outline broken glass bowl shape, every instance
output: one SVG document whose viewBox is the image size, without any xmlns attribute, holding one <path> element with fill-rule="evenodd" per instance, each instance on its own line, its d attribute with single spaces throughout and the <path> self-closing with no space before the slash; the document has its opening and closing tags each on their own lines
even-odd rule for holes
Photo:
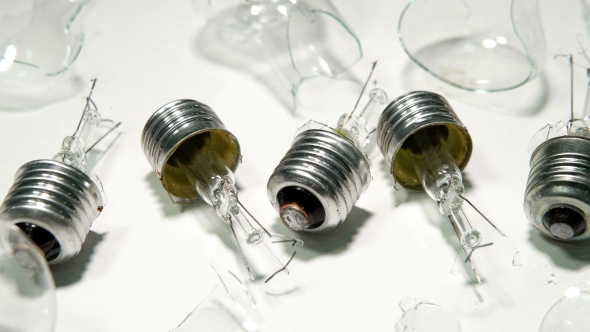
<svg viewBox="0 0 590 332">
<path fill-rule="evenodd" d="M 587 331 L 590 324 L 590 282 L 586 281 L 579 284 L 566 290 L 564 296 L 557 301 L 549 310 L 543 320 L 539 332 L 550 332 L 554 331 L 567 332 L 580 332 Z"/>
<path fill-rule="evenodd" d="M 20 229 L 4 221 L 0 221 L 0 331 L 5 332 L 37 331 L 42 332 L 53 331 L 55 319 L 55 288 L 50 270 L 41 251 Z"/>
<path fill-rule="evenodd" d="M 84 34 L 77 30 L 77 19 L 83 7 L 87 4 L 90 0 L 74 0 L 70 1 L 56 0 L 5 0 L 0 8 L 0 107 L 11 108 L 17 108 L 28 107 L 31 103 L 25 99 L 35 98 L 38 94 L 47 93 L 47 82 L 67 71 L 77 58 L 84 43 Z"/>
<path fill-rule="evenodd" d="M 402 46 L 410 58 L 418 65 L 435 77 L 456 87 L 471 91 L 484 92 L 504 91 L 518 87 L 535 77 L 543 68 L 546 50 L 544 34 L 537 8 L 537 0 L 500 0 L 496 1 L 476 0 L 413 0 L 408 3 L 401 16 L 398 25 L 398 36 Z"/>
<path fill-rule="evenodd" d="M 338 78 L 362 58 L 361 42 L 344 21 L 333 5 L 329 0 L 302 0 L 298 1 L 280 0 L 267 0 L 251 1 L 243 0 L 209 1 L 207 8 L 200 5 L 204 0 L 195 0 L 198 8 L 206 10 L 208 18 L 207 26 L 201 31 L 197 45 L 199 51 L 212 60 L 249 71 L 258 79 L 262 80 L 277 97 L 290 108 L 295 108 L 298 89 L 303 82 L 316 77 Z M 269 62 L 273 71 L 265 68 Z M 269 77 L 268 72 L 272 72 L 273 77 Z"/>
</svg>

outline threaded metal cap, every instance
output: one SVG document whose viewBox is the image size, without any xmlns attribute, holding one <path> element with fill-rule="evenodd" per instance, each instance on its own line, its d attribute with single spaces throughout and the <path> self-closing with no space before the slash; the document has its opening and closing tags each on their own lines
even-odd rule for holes
<svg viewBox="0 0 590 332">
<path fill-rule="evenodd" d="M 393 175 L 396 183 L 407 189 L 416 190 L 423 190 L 413 165 L 411 152 L 404 148 L 404 143 L 408 138 L 421 129 L 428 127 L 440 127 L 440 132 L 449 150 L 457 165 L 462 169 L 467 165 L 472 152 L 472 140 L 467 130 L 445 98 L 435 93 L 424 91 L 414 91 L 399 97 L 388 105 L 379 118 L 377 132 L 377 143 L 386 160 L 391 166 L 390 171 Z"/>
<path fill-rule="evenodd" d="M 546 141 L 539 145 L 533 153 L 530 162 L 531 167 L 525 192 L 524 206 L 525 214 L 530 222 L 545 235 L 560 240 L 578 240 L 585 239 L 590 237 L 590 184 L 590 139 L 582 137 L 568 136 L 560 136 Z"/>
<path fill-rule="evenodd" d="M 0 219 L 17 225 L 26 231 L 34 228 L 36 233 L 43 232 L 46 237 L 55 240 L 50 248 L 44 246 L 33 236 L 32 238 L 41 248 L 45 253 L 49 263 L 53 264 L 69 260 L 79 252 L 93 222 L 98 216 L 102 210 L 103 200 L 100 189 L 86 174 L 74 167 L 52 160 L 35 160 L 20 167 L 15 176 L 15 180 L 0 208 Z"/>
<path fill-rule="evenodd" d="M 215 150 L 224 165 L 234 172 L 241 160 L 239 144 L 234 135 L 229 132 L 216 114 L 210 107 L 195 100 L 177 100 L 160 107 L 148 120 L 143 130 L 141 140 L 143 151 L 163 186 L 174 198 L 178 202 L 190 203 L 198 199 L 199 195 L 196 190 L 195 180 L 187 180 L 186 172 L 168 163 L 170 158 L 178 148 L 184 145 L 195 144 L 196 140 L 202 145 L 201 149 Z M 200 139 L 206 136 L 206 140 Z"/>
<path fill-rule="evenodd" d="M 368 158 L 351 141 L 332 131 L 324 129 L 310 129 L 299 133 L 295 138 L 291 147 L 274 171 L 267 184 L 267 192 L 271 203 L 279 213 L 284 224 L 296 231 L 302 230 L 314 232 L 327 231 L 331 230 L 344 221 L 361 194 L 367 189 L 371 179 Z"/>
</svg>

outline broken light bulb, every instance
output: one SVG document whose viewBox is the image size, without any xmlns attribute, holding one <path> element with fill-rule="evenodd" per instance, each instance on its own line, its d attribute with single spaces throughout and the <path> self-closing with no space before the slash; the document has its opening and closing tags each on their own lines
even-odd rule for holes
<svg viewBox="0 0 590 332">
<path fill-rule="evenodd" d="M 571 108 L 569 120 L 559 122 L 554 125 L 548 125 L 539 131 L 530 142 L 529 151 L 531 155 L 530 162 L 531 167 L 525 192 L 524 207 L 525 214 L 530 223 L 545 235 L 560 240 L 582 240 L 590 237 L 590 198 L 587 194 L 590 190 L 590 117 L 590 88 L 587 92 L 584 115 L 580 118 L 574 118 L 573 101 L 573 86 L 572 82 Z M 573 59 L 572 55 L 568 55 L 571 72 L 571 78 L 573 83 Z"/>
<path fill-rule="evenodd" d="M 114 125 L 103 135 L 97 138 L 99 125 L 113 120 L 102 119 L 91 97 L 92 91 L 86 100 L 85 107 L 74 135 L 65 137 L 60 150 L 52 160 L 43 159 L 29 162 L 20 167 L 15 176 L 15 180 L 0 208 L 0 216 L 3 220 L 17 225 L 40 247 L 49 263 L 53 264 L 68 260 L 79 252 L 93 222 L 103 209 L 104 199 L 101 185 L 86 174 L 87 153 L 94 148 L 96 144 L 115 129 L 120 123 Z M 97 80 L 93 80 L 93 88 Z"/>
<path fill-rule="evenodd" d="M 445 98 L 435 93 L 423 91 L 415 91 L 401 96 L 390 103 L 380 116 L 377 131 L 377 143 L 390 166 L 390 170 L 397 185 L 410 190 L 426 191 L 431 198 L 438 203 L 440 213 L 450 220 L 463 248 L 466 252 L 468 261 L 472 251 L 481 246 L 482 236 L 478 230 L 472 227 L 462 210 L 464 200 L 481 214 L 464 196 L 464 187 L 461 171 L 468 163 L 472 150 L 472 141 L 470 135 Z M 492 224 L 503 236 L 504 234 Z"/>
<path fill-rule="evenodd" d="M 387 95 L 383 90 L 376 88 L 369 92 L 369 100 L 361 112 L 354 115 L 354 110 L 341 116 L 335 129 L 314 121 L 310 121 L 299 129 L 289 150 L 280 162 L 269 179 L 267 187 L 268 196 L 272 204 L 279 213 L 281 221 L 292 230 L 316 232 L 332 230 L 344 221 L 359 197 L 368 187 L 371 180 L 369 160 L 363 149 L 367 146 L 371 132 L 367 128 L 367 120 L 372 113 L 386 103 Z"/>
</svg>

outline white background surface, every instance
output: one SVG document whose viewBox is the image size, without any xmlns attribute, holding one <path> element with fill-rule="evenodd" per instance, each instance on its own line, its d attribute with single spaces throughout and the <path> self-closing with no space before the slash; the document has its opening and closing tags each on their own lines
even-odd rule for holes
<svg viewBox="0 0 590 332">
<path fill-rule="evenodd" d="M 484 234 L 484 242 L 494 241 L 495 245 L 478 251 L 473 259 L 486 283 L 474 286 L 460 258 L 455 262 L 459 248 L 449 223 L 439 219 L 435 204 L 425 195 L 396 192 L 384 161 L 377 148 L 371 151 L 373 182 L 345 223 L 330 235 L 300 235 L 307 245 L 300 249 L 289 270 L 302 289 L 283 298 L 256 294 L 264 321 L 274 331 L 391 331 L 402 313 L 397 304 L 406 296 L 421 297 L 450 311 L 461 323 L 463 331 L 537 331 L 546 312 L 565 290 L 589 277 L 590 249 L 582 244 L 566 244 L 550 241 L 529 225 L 522 210 L 524 189 L 529 169 L 527 147 L 531 136 L 544 125 L 569 117 L 569 72 L 565 61 L 550 59 L 562 50 L 575 53 L 577 32 L 586 37 L 577 0 L 539 1 L 548 44 L 547 62 L 543 75 L 530 85 L 545 86 L 545 99 L 538 110 L 528 113 L 507 109 L 502 112 L 486 110 L 486 97 L 475 99 L 479 104 L 461 102 L 461 93 L 426 78 L 422 87 L 411 76 L 418 74 L 397 41 L 397 20 L 406 1 L 374 0 L 370 1 L 334 0 L 336 6 L 363 43 L 365 58 L 356 68 L 365 74 L 371 60 L 380 59 L 375 76 L 392 99 L 415 88 L 440 87 L 472 135 L 475 150 L 464 175 L 468 182 L 467 196 L 509 236 L 503 239 L 472 213 L 472 220 Z M 56 279 L 58 308 L 57 331 L 166 331 L 177 326 L 217 283 L 209 263 L 236 264 L 233 254 L 217 232 L 210 231 L 210 221 L 202 218 L 206 205 L 187 208 L 172 204 L 159 184 L 140 148 L 140 133 L 149 116 L 161 105 L 179 98 L 196 99 L 211 106 L 241 143 L 243 160 L 236 174 L 242 201 L 257 218 L 272 230 L 291 235 L 280 223 L 266 196 L 266 181 L 290 145 L 296 129 L 310 118 L 332 124 L 346 110 L 328 107 L 314 113 L 303 111 L 294 117 L 261 82 L 248 75 L 204 58 L 196 49 L 196 36 L 205 24 L 204 17 L 194 10 L 190 1 L 123 1 L 104 0 L 90 2 L 84 23 L 87 40 L 76 67 L 85 81 L 96 76 L 99 81 L 93 97 L 104 117 L 123 121 L 126 131 L 93 170 L 100 177 L 108 196 L 108 204 L 93 226 L 80 256 L 69 262 L 52 268 Z M 27 161 L 50 157 L 57 152 L 63 136 L 74 131 L 87 87 L 79 95 L 35 111 L 0 111 L 0 193 L 5 193 L 11 185 L 14 172 Z M 581 111 L 586 82 L 583 69 L 577 69 L 576 103 Z M 523 89 L 508 96 L 515 102 L 529 104 Z M 513 254 L 519 251 L 523 267 L 512 267 Z M 222 237 L 229 238 L 229 227 Z M 317 101 L 329 106 L 331 101 Z"/>
</svg>

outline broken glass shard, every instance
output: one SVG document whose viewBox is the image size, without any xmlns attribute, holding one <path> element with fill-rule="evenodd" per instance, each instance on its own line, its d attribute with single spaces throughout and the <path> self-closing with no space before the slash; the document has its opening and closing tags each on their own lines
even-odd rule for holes
<svg viewBox="0 0 590 332">
<path fill-rule="evenodd" d="M 458 320 L 446 310 L 439 306 L 419 298 L 412 298 L 406 297 L 400 303 L 400 307 L 403 311 L 403 315 L 396 323 L 395 328 L 397 332 L 405 332 L 409 331 L 418 332 L 429 332 L 433 331 L 442 332 L 460 332 L 461 328 Z"/>
</svg>

